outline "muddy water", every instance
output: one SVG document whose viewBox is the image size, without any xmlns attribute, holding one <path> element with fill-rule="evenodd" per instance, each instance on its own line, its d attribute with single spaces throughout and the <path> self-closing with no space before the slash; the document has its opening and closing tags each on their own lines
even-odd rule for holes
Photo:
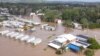
<svg viewBox="0 0 100 56">
<path fill-rule="evenodd" d="M 21 42 L 11 39 L 3 37 L 0 37 L 0 56 L 59 56 L 55 54 L 55 50 L 51 48 L 50 48 L 45 44 L 47 43 L 42 43 L 36 46 L 33 46 L 29 44 L 24 43 L 26 42 Z M 58 55 L 60 56 L 67 56 L 65 55 L 72 56 L 70 55 L 78 56 L 76 54 L 69 51 L 64 54 L 62 55 Z"/>
<path fill-rule="evenodd" d="M 24 43 L 26 42 L 21 42 L 17 40 L 6 38 L 8 37 L 0 36 L 0 56 L 80 56 L 74 53 L 69 51 L 62 55 L 57 55 L 55 54 L 55 50 L 47 46 L 48 42 L 52 40 L 57 36 L 64 33 L 64 31 L 65 31 L 63 26 L 61 25 L 57 25 L 57 30 L 55 31 L 49 31 L 41 30 L 39 26 L 37 27 L 36 28 L 36 32 L 31 33 L 29 32 L 26 33 L 31 35 L 32 36 L 36 36 L 34 37 L 41 38 L 42 39 L 42 43 L 38 44 L 40 45 L 34 46 L 30 44 Z M 75 30 L 74 30 L 71 32 L 70 33 L 75 35 L 79 34 L 88 35 L 92 36 L 97 35 L 97 38 L 99 38 L 100 34 L 99 33 L 100 31 L 91 31 L 89 30 L 87 34 L 87 31 Z M 98 56 L 98 55 L 100 52 L 99 50 L 96 54 L 96 56 Z M 51 36 L 53 37 L 49 38 L 47 37 Z M 54 35 L 55 33 L 55 36 L 53 36 L 51 35 Z M 39 21 L 38 19 L 37 21 Z"/>
<path fill-rule="evenodd" d="M 49 55 L 48 53 L 44 51 L 45 46 L 42 44 L 35 46 L 30 45 L 32 44 L 27 44 L 24 42 L 20 42 L 17 40 L 18 41 L 15 40 L 3 37 L 0 37 L 0 56 L 48 56 L 46 55 L 50 56 Z M 51 54 L 54 53 L 51 49 L 49 53 L 51 52 Z"/>
<path fill-rule="evenodd" d="M 41 30 L 40 27 L 36 27 L 36 32 L 32 32 L 34 33 L 27 32 L 27 34 L 31 34 L 29 35 L 34 36 L 37 38 L 41 38 L 42 39 L 42 43 L 40 43 L 40 44 L 36 46 L 32 46 L 31 44 L 26 44 L 28 43 L 17 41 L 19 40 L 9 39 L 8 37 L 0 36 L 0 56 L 58 56 L 55 54 L 55 50 L 47 46 L 48 42 L 50 41 L 60 34 L 62 34 L 64 30 L 62 26 L 60 27 L 59 25 L 58 28 L 56 31 L 49 31 Z M 47 37 L 51 36 L 53 37 L 49 38 Z M 52 36 L 54 34 L 56 35 L 54 36 Z M 58 34 L 55 34 L 56 32 Z"/>
</svg>

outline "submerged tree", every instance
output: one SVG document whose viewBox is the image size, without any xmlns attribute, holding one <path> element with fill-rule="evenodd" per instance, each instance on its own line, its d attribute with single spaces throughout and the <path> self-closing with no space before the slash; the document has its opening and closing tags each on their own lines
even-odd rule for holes
<svg viewBox="0 0 100 56">
<path fill-rule="evenodd" d="M 94 56 L 94 51 L 89 49 L 88 49 L 83 53 L 87 56 Z"/>
</svg>

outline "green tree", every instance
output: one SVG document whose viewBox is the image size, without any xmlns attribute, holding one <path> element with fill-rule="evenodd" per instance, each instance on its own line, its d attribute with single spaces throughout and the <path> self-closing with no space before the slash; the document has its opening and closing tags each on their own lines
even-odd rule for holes
<svg viewBox="0 0 100 56">
<path fill-rule="evenodd" d="M 55 52 L 57 53 L 55 54 L 64 54 L 62 53 L 66 52 L 66 48 L 67 47 L 63 46 Z"/>
<path fill-rule="evenodd" d="M 56 10 L 47 10 L 45 13 L 45 17 L 44 15 L 45 21 L 50 22 L 54 22 L 56 18 L 59 18 L 60 17 L 60 13 Z"/>
<path fill-rule="evenodd" d="M 72 20 L 68 19 L 70 20 L 65 20 L 63 24 L 64 26 L 68 27 L 72 27 Z"/>
<path fill-rule="evenodd" d="M 80 49 L 79 54 L 82 55 L 83 53 L 84 48 L 81 46 Z"/>
<path fill-rule="evenodd" d="M 89 49 L 88 49 L 83 53 L 87 56 L 94 56 L 94 51 Z"/>
<path fill-rule="evenodd" d="M 65 10 L 62 14 L 62 19 L 65 20 L 72 19 L 72 12 L 73 14 L 72 10 Z"/>
<path fill-rule="evenodd" d="M 84 27 L 88 28 L 89 22 L 87 19 L 88 18 L 82 18 L 80 21 L 80 22 L 83 26 Z"/>
<path fill-rule="evenodd" d="M 87 48 L 94 49 L 100 49 L 100 45 L 99 44 L 96 40 L 97 39 L 91 38 L 89 38 L 88 41 L 88 43 L 92 44 Z"/>
</svg>

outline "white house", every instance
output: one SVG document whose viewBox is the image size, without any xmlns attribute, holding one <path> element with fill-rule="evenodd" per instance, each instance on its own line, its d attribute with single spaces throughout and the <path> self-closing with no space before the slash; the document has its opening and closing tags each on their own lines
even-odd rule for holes
<svg viewBox="0 0 100 56">
<path fill-rule="evenodd" d="M 58 19 L 57 22 L 58 24 L 62 24 L 62 20 L 60 19 Z"/>
<path fill-rule="evenodd" d="M 31 16 L 37 15 L 34 13 L 30 13 L 30 17 Z"/>
<path fill-rule="evenodd" d="M 42 26 L 41 24 L 41 29 L 47 30 L 48 31 L 52 31 L 56 30 L 56 27 L 50 26 L 47 24 L 43 24 Z"/>
<path fill-rule="evenodd" d="M 61 48 L 63 45 L 67 45 L 66 44 L 76 40 L 76 36 L 75 36 L 71 34 L 64 34 L 57 36 L 57 38 L 50 42 L 48 45 L 49 46 L 54 48 L 57 49 Z"/>
<path fill-rule="evenodd" d="M 82 29 L 82 25 L 78 23 L 72 22 L 74 26 L 74 28 L 78 29 Z"/>
</svg>

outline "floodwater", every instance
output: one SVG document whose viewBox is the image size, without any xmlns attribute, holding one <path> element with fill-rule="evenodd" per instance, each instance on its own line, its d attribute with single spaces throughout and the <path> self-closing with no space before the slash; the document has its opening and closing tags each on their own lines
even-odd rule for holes
<svg viewBox="0 0 100 56">
<path fill-rule="evenodd" d="M 57 35 L 64 33 L 64 27 L 63 29 L 62 25 L 58 25 L 57 28 L 57 30 L 55 31 L 48 31 L 42 30 L 41 31 L 40 26 L 36 26 L 36 32 L 30 33 L 31 32 L 24 33 L 26 34 L 30 34 L 28 35 L 35 36 L 37 38 L 41 38 L 42 39 L 42 43 L 41 43 L 38 45 L 34 46 L 31 44 L 19 41 L 19 40 L 10 39 L 9 37 L 1 36 L 0 34 L 0 56 L 58 56 L 55 54 L 55 50 L 51 48 L 49 48 L 47 44 L 50 43 L 48 42 L 55 38 L 55 36 L 59 36 Z M 4 29 L 8 29 L 12 31 L 12 29 L 8 28 L 2 28 Z M 36 21 L 40 21 L 38 18 Z M 50 39 L 49 36 L 52 36 Z M 35 18 L 37 18 L 36 16 Z M 0 30 L 2 30 L 1 28 Z M 55 34 L 56 33 L 58 34 Z"/>
<path fill-rule="evenodd" d="M 65 53 L 61 55 L 58 55 L 54 53 L 56 52 L 55 49 L 48 47 L 48 45 L 46 44 L 50 43 L 48 42 L 56 38 L 56 36 L 60 35 L 64 33 L 65 29 L 62 25 L 58 24 L 60 25 L 57 25 L 57 27 L 56 31 L 49 31 L 41 30 L 39 25 L 38 27 L 37 25 L 36 30 L 36 32 L 31 33 L 27 32 L 26 34 L 28 34 L 32 36 L 35 36 L 37 38 L 41 38 L 42 39 L 42 43 L 38 44 L 39 45 L 34 46 L 31 44 L 19 41 L 19 40 L 10 39 L 9 37 L 1 36 L 0 34 L 0 56 L 81 56 L 77 54 L 70 51 L 68 51 Z M 96 34 L 96 38 L 100 38 L 99 35 L 100 37 L 100 32 L 99 34 L 100 30 L 99 29 L 97 30 L 91 30 L 93 31 L 89 30 L 87 31 L 86 29 L 85 31 L 73 29 L 72 31 L 68 32 L 65 33 L 70 33 L 75 35 L 80 34 L 92 36 L 95 36 Z M 96 54 L 96 56 L 99 56 L 100 51 L 97 51 Z M 67 31 L 69 31 L 68 29 Z M 98 41 L 100 41 L 99 39 Z M 51 36 L 53 37 L 50 37 Z"/>
<path fill-rule="evenodd" d="M 59 56 L 55 54 L 55 50 L 47 46 L 47 42 L 45 41 L 44 41 L 40 44 L 36 46 L 32 46 L 31 44 L 26 44 L 28 43 L 17 41 L 19 40 L 10 39 L 5 37 L 1 37 L 0 40 L 0 56 Z M 74 55 L 77 56 L 76 54 L 69 51 L 70 52 L 65 53 L 63 56 L 69 55 L 68 56 Z M 46 43 L 45 44 L 45 42 L 46 42 Z"/>
</svg>

